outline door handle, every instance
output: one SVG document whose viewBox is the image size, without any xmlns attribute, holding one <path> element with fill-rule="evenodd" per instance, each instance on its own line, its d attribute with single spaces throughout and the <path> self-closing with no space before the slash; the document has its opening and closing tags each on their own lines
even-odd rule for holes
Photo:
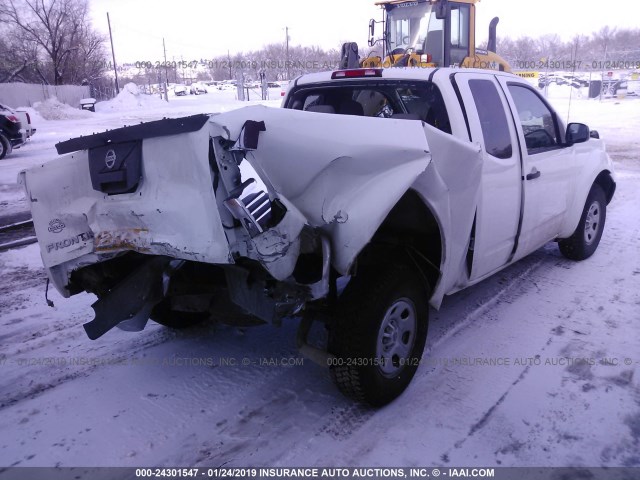
<svg viewBox="0 0 640 480">
<path fill-rule="evenodd" d="M 526 180 L 532 180 L 537 178 L 541 176 L 541 172 L 539 171 L 534 167 L 530 173 L 526 175 Z"/>
</svg>

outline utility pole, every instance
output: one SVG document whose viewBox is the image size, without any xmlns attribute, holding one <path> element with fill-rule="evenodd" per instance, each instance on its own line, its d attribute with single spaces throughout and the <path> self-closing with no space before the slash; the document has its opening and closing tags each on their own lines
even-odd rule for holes
<svg viewBox="0 0 640 480">
<path fill-rule="evenodd" d="M 168 101 L 168 78 L 167 67 L 166 50 L 164 36 L 163 39 L 163 44 L 164 56 L 165 76 L 165 87 L 164 91 L 165 101 L 169 102 Z"/>
<path fill-rule="evenodd" d="M 117 71 L 115 56 L 113 42 L 111 27 L 110 22 L 109 13 L 107 12 L 108 25 L 110 38 L 111 48 L 112 52 L 113 64 L 115 77 L 115 81 L 116 93 L 119 94 L 118 78 Z"/>
<path fill-rule="evenodd" d="M 228 49 L 228 62 L 229 74 L 229 78 L 230 80 L 233 79 L 232 72 L 232 68 L 231 64 L 230 53 Z"/>
<path fill-rule="evenodd" d="M 285 27 L 286 35 L 286 64 L 287 76 L 286 80 L 288 81 L 290 79 L 289 64 L 289 42 L 288 27 L 289 26 Z"/>
</svg>

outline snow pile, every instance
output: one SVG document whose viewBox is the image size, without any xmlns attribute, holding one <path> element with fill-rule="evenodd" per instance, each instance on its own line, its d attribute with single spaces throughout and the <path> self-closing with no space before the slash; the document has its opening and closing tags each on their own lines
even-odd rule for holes
<svg viewBox="0 0 640 480">
<path fill-rule="evenodd" d="M 136 84 L 132 83 L 127 83 L 117 96 L 113 99 L 105 102 L 99 102 L 96 106 L 96 110 L 100 112 L 118 110 L 126 110 L 140 108 L 149 108 L 156 107 L 160 105 L 165 105 L 167 104 L 154 95 L 147 95 L 140 92 Z"/>
<path fill-rule="evenodd" d="M 35 103 L 33 107 L 36 112 L 45 120 L 60 120 L 73 119 L 88 118 L 94 114 L 88 111 L 82 110 L 78 108 L 74 108 L 66 104 L 59 102 L 56 97 L 52 97 L 44 101 Z"/>
</svg>

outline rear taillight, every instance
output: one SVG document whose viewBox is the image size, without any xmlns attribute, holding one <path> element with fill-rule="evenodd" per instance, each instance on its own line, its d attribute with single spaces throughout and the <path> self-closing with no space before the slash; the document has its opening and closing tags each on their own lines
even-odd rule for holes
<svg viewBox="0 0 640 480">
<path fill-rule="evenodd" d="M 31 124 L 31 121 L 30 116 L 28 112 L 25 112 L 26 117 L 27 119 L 27 123 L 30 124 Z"/>
<path fill-rule="evenodd" d="M 366 68 L 368 69 L 356 69 L 342 70 L 334 71 L 331 77 L 332 79 L 351 78 L 376 77 L 382 77 L 382 69 Z"/>
<path fill-rule="evenodd" d="M 6 118 L 10 121 L 14 123 L 19 123 L 19 119 L 14 115 L 7 115 Z"/>
</svg>

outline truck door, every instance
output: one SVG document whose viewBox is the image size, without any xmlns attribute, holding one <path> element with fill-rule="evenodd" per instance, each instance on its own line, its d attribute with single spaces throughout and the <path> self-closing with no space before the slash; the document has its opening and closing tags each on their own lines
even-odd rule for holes
<svg viewBox="0 0 640 480">
<path fill-rule="evenodd" d="M 477 206 L 475 228 L 472 249 L 468 257 L 468 267 L 471 267 L 470 277 L 472 281 L 483 277 L 508 263 L 514 250 L 517 236 L 522 204 L 522 170 L 517 133 L 510 111 L 505 93 L 494 75 L 478 73 L 456 73 L 454 79 L 458 86 L 462 100 L 466 107 L 471 141 L 483 144 L 484 158 L 480 195 Z"/>
<path fill-rule="evenodd" d="M 499 80 L 506 93 L 514 115 L 520 141 L 523 164 L 524 205 L 521 231 L 514 260 L 519 259 L 553 239 L 559 234 L 571 194 L 572 183 L 570 178 L 575 162 L 573 150 L 567 149 L 563 139 L 563 126 L 554 111 L 533 87 L 512 81 L 505 77 L 500 77 Z"/>
</svg>

